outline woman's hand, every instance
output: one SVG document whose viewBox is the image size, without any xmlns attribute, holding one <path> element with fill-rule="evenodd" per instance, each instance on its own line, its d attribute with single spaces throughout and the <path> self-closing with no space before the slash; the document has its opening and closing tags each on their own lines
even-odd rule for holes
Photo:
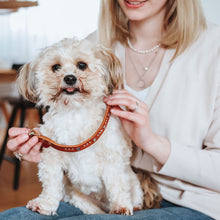
<svg viewBox="0 0 220 220">
<path fill-rule="evenodd" d="M 170 144 L 169 140 L 154 133 L 151 128 L 149 118 L 149 111 L 148 106 L 129 93 L 125 90 L 115 90 L 112 95 L 108 96 L 109 97 L 104 98 L 104 103 L 105 102 L 109 105 L 113 106 L 111 113 L 118 116 L 126 133 L 128 134 L 135 144 L 153 157 L 162 165 L 164 165 L 168 158 L 170 153 Z M 127 111 L 121 109 L 119 106 L 123 106 L 126 107 Z"/>
<path fill-rule="evenodd" d="M 8 149 L 15 153 L 22 155 L 22 159 L 32 162 L 39 162 L 41 158 L 40 152 L 41 144 L 38 139 L 38 137 L 34 136 L 30 138 L 29 134 L 30 130 L 31 129 L 23 128 L 11 127 L 8 132 L 10 138 L 7 144 Z"/>
</svg>

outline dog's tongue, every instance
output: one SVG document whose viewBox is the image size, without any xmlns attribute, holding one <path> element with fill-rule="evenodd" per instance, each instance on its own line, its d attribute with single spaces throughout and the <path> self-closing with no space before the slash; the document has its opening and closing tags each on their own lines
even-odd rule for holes
<svg viewBox="0 0 220 220">
<path fill-rule="evenodd" d="M 72 92 L 76 89 L 72 88 L 67 88 L 66 91 L 68 92 Z"/>
</svg>

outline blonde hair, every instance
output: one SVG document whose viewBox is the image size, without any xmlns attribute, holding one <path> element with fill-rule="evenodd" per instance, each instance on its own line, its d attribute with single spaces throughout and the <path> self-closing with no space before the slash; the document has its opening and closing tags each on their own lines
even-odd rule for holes
<svg viewBox="0 0 220 220">
<path fill-rule="evenodd" d="M 185 51 L 199 36 L 206 28 L 206 21 L 203 12 L 200 0 L 167 0 L 166 6 L 166 11 L 164 19 L 164 27 L 165 33 L 161 41 L 161 45 L 165 48 L 175 48 L 176 50 L 175 54 L 173 59 Z M 119 5 L 117 0 L 102 0 L 101 2 L 99 19 L 98 38 L 99 42 L 106 47 L 112 47 L 115 41 L 118 41 L 123 44 L 127 46 L 127 38 L 131 36 L 129 30 L 128 23 L 128 19 L 123 12 Z"/>
</svg>

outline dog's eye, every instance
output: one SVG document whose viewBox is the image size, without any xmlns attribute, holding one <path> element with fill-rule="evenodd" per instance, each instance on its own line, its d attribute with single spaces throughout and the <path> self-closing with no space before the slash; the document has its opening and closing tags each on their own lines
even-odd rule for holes
<svg viewBox="0 0 220 220">
<path fill-rule="evenodd" d="M 84 70 L 88 68 L 86 67 L 88 67 L 86 63 L 80 61 L 80 62 L 77 63 L 77 68 L 79 68 L 80 70 Z"/>
<path fill-rule="evenodd" d="M 60 64 L 56 64 L 52 66 L 52 71 L 55 72 L 60 69 L 61 69 L 61 65 Z"/>
</svg>

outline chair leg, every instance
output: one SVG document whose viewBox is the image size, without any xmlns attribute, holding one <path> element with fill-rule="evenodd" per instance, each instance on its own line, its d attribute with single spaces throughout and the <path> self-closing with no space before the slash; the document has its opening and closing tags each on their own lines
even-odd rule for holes
<svg viewBox="0 0 220 220">
<path fill-rule="evenodd" d="M 23 127 L 26 113 L 26 108 L 24 107 L 21 108 L 20 122 L 20 127 Z"/>
<path fill-rule="evenodd" d="M 18 110 L 18 106 L 14 106 L 10 119 L 8 125 L 5 136 L 2 146 L 0 154 L 0 169 L 1 167 L 2 161 L 3 161 L 6 148 L 8 137 L 8 132 L 9 128 L 13 126 Z"/>
<path fill-rule="evenodd" d="M 15 190 L 17 190 L 19 186 L 20 172 L 20 165 L 21 165 L 20 161 L 16 158 L 15 163 L 14 177 L 13 188 Z"/>
<path fill-rule="evenodd" d="M 8 137 L 8 129 L 12 127 L 14 123 L 19 109 L 21 109 L 20 120 L 20 127 L 23 127 L 25 119 L 26 111 L 26 107 L 22 105 L 18 104 L 13 107 L 12 113 L 8 123 L 8 125 L 5 136 L 0 153 L 0 169 L 3 159 L 4 159 L 10 162 L 11 163 L 15 164 L 14 176 L 13 187 L 16 191 L 17 190 L 19 186 L 20 170 L 21 164 L 19 160 L 15 157 L 12 157 L 8 155 L 5 155 L 5 153 Z M 42 108 L 41 108 L 39 109 L 38 109 L 41 122 L 42 124 L 43 110 Z"/>
<path fill-rule="evenodd" d="M 17 190 L 19 186 L 20 172 L 20 166 L 21 164 L 20 159 L 19 161 L 16 157 L 15 159 L 15 163 L 14 178 L 13 186 L 14 190 Z M 20 123 L 20 127 L 23 127 L 25 118 L 26 110 L 26 108 L 24 107 L 21 108 Z"/>
<path fill-rule="evenodd" d="M 43 115 L 43 108 L 41 107 L 39 107 L 38 110 L 40 121 L 41 124 L 43 124 L 43 119 L 42 121 Z"/>
<path fill-rule="evenodd" d="M 0 103 L 0 107 L 2 111 L 4 116 L 7 123 L 9 122 L 9 115 L 6 104 L 7 103 L 4 102 Z"/>
</svg>

